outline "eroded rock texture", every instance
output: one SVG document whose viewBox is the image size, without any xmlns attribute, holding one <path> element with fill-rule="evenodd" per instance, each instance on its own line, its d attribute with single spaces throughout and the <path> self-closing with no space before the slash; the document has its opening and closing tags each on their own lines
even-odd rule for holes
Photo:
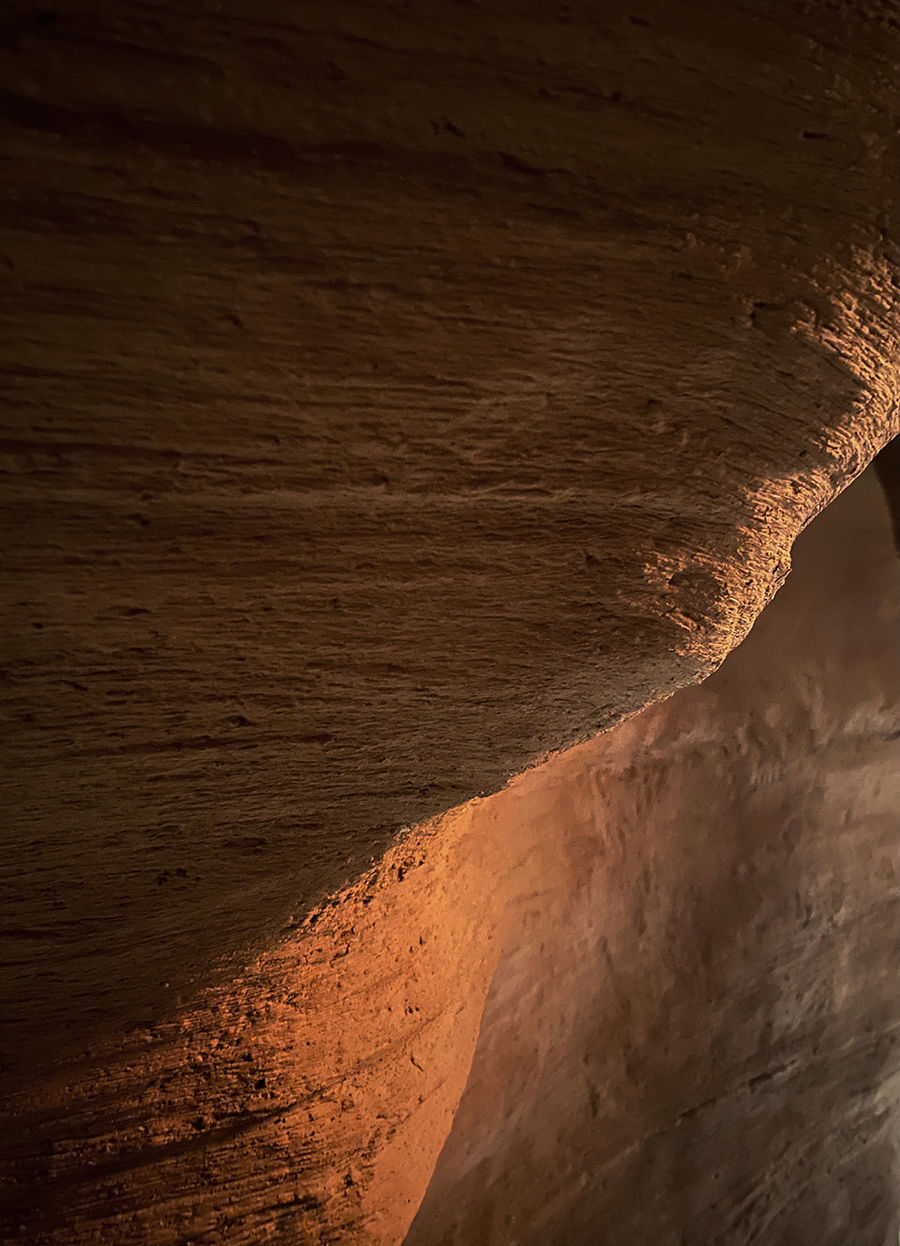
<svg viewBox="0 0 900 1246">
<path fill-rule="evenodd" d="M 897 810 L 900 805 L 900 690 L 896 658 L 900 589 L 887 512 L 870 474 L 828 509 L 798 545 L 795 570 L 748 638 L 713 677 L 524 775 L 496 797 L 471 803 L 409 836 L 361 881 L 280 939 L 245 972 L 167 1021 L 97 1044 L 81 1061 L 36 1077 L 14 1102 L 4 1149 L 12 1240 L 51 1244 L 231 1241 L 399 1243 L 424 1196 L 406 1246 L 673 1243 L 885 1246 L 896 1239 L 897 1022 Z"/>
<path fill-rule="evenodd" d="M 867 475 L 824 513 L 795 546 L 794 571 L 745 642 L 702 687 L 686 690 L 544 768 L 555 792 L 542 824 L 511 827 L 525 864 L 483 1020 L 472 1071 L 454 1126 L 406 1246 L 566 1246 L 704 1243 L 710 1246 L 893 1246 L 898 1233 L 898 956 L 900 937 L 897 842 L 900 813 L 900 572 L 876 481 Z"/>
<path fill-rule="evenodd" d="M 318 2 L 62 3 L 48 8 L 11 0 L 2 22 L 3 300 L 3 850 L 0 945 L 7 1235 L 58 1243 L 298 1240 L 396 1242 L 412 1221 L 463 1090 L 504 923 L 530 867 L 504 817 L 536 828 L 561 815 L 537 770 L 491 803 L 466 807 L 391 847 L 398 829 L 501 786 L 512 773 L 703 677 L 739 642 L 785 575 L 793 537 L 897 432 L 896 222 L 898 13 L 894 2 L 642 0 L 638 6 Z M 494 1177 L 472 1179 L 454 1147 L 468 1145 L 465 1104 L 432 1190 L 467 1189 L 474 1208 L 493 1198 Z M 414 1230 L 466 1235 L 472 1227 L 434 1219 L 434 1192 Z M 539 839 L 552 873 L 565 840 Z"/>
<path fill-rule="evenodd" d="M 294 913 L 365 868 L 398 828 L 494 788 L 545 750 L 569 744 L 710 670 L 742 636 L 785 572 L 793 535 L 896 432 L 897 326 L 894 318 L 897 16 L 894 3 L 656 2 L 605 5 L 308 3 L 61 3 L 42 9 L 14 0 L 3 7 L 4 299 L 4 804 L 9 812 L 3 965 L 8 1061 L 40 1044 L 59 1054 L 107 1027 L 158 1016 Z"/>
</svg>

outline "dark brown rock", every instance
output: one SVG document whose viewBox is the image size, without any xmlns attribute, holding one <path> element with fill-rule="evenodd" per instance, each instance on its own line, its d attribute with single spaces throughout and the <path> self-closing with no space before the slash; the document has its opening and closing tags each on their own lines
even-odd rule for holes
<svg viewBox="0 0 900 1246">
<path fill-rule="evenodd" d="M 94 1024 L 145 1016 L 367 864 L 399 827 L 495 787 L 543 751 L 570 743 L 710 670 L 743 634 L 785 572 L 792 536 L 896 429 L 895 235 L 896 13 L 894 4 L 646 4 L 641 8 L 483 6 L 315 4 L 85 5 L 69 0 L 44 11 L 18 2 L 4 7 L 5 299 L 5 802 L 9 815 L 5 991 L 10 1035 L 64 1045 Z"/>
<path fill-rule="evenodd" d="M 29 1097 L 59 1063 L 128 1060 L 123 1032 L 157 1034 L 227 993 L 281 932 L 378 860 L 401 828 L 491 790 L 547 752 L 585 739 L 712 670 L 744 635 L 785 575 L 794 536 L 897 433 L 897 4 L 873 0 L 605 5 L 287 3 L 62 3 L 46 9 L 11 0 L 2 21 L 3 302 L 3 800 L 6 824 L 0 889 L 3 1088 Z M 97 1156 L 79 1106 L 65 1148 L 73 1190 Z M 206 1120 L 203 1099 L 185 1089 L 178 1120 Z M 134 1128 L 147 1104 L 128 1075 Z"/>
</svg>

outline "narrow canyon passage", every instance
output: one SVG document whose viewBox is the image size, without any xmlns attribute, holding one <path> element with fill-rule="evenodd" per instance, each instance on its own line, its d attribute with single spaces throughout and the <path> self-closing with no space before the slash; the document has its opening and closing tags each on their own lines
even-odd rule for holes
<svg viewBox="0 0 900 1246">
<path fill-rule="evenodd" d="M 3 432 L 3 799 L 10 812 L 0 877 L 0 973 L 7 1061 L 68 1059 L 96 1034 L 163 1018 L 271 940 L 285 920 L 358 877 L 407 827 L 497 788 L 548 750 L 568 747 L 711 671 L 744 634 L 783 577 L 793 536 L 898 432 L 896 1 L 698 0 L 548 6 L 505 0 L 448 6 L 443 0 L 245 0 L 60 0 L 49 9 L 11 0 L 2 7 L 0 134 L 7 199 L 0 224 Z"/>
<path fill-rule="evenodd" d="M 891 1134 L 896 1124 L 898 703 L 898 564 L 882 494 L 871 470 L 823 513 L 796 545 L 794 571 L 746 640 L 712 678 L 524 774 L 495 796 L 469 804 L 407 835 L 363 878 L 283 936 L 243 973 L 161 1024 L 118 1035 L 21 1090 L 5 1125 L 5 1187 L 18 1193 L 5 1240 L 51 1243 L 367 1243 L 419 1246 L 680 1243 L 781 1246 L 788 1242 L 885 1246 L 897 1229 Z"/>
<path fill-rule="evenodd" d="M 0 1246 L 887 1246 L 895 1246 L 900 1192 L 891 1140 L 897 1123 L 898 560 L 876 472 L 899 499 L 900 371 L 900 0 L 453 0 L 5 0 L 0 18 L 0 620 Z"/>
<path fill-rule="evenodd" d="M 888 1246 L 897 1236 L 898 911 L 897 846 L 900 803 L 900 574 L 882 494 L 871 470 L 825 511 L 795 545 L 793 571 L 746 640 L 702 686 L 685 690 L 544 768 L 554 793 L 541 821 L 508 828 L 521 847 L 524 872 L 489 995 L 468 1087 L 406 1246 L 579 1246 L 805 1244 Z"/>
</svg>

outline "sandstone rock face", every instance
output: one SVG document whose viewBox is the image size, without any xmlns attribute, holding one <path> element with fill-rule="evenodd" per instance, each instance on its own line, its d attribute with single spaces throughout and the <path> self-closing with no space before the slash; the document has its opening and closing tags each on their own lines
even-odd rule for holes
<svg viewBox="0 0 900 1246">
<path fill-rule="evenodd" d="M 6 812 L 0 871 L 4 1232 L 17 1242 L 398 1241 L 425 1192 L 468 1076 L 495 961 L 504 949 L 469 1091 L 412 1234 L 528 1240 L 486 1209 L 510 1182 L 525 1217 L 530 1191 L 516 1192 L 509 1154 L 533 1127 L 503 1123 L 506 1090 L 492 1097 L 483 1137 L 470 1121 L 479 1079 L 499 1076 L 530 990 L 548 978 L 524 939 L 517 969 L 506 932 L 532 889 L 581 927 L 608 866 L 585 863 L 607 825 L 585 792 L 596 756 L 623 758 L 641 749 L 650 718 L 622 719 L 712 671 L 733 650 L 783 579 L 800 529 L 898 432 L 896 78 L 900 60 L 895 0 L 559 5 L 238 1 L 8 3 L 2 12 L 3 805 Z M 700 848 L 730 813 L 725 803 L 698 819 L 692 869 L 673 877 L 673 923 L 713 888 Z M 579 1213 L 628 1224 L 598 1189 L 576 1200 L 567 1160 L 546 1228 L 577 1236 Z M 569 1155 L 591 1142 L 591 1122 L 655 1112 L 657 1090 L 646 1078 L 641 1104 L 623 1100 L 560 1131 Z M 636 922 L 647 839 L 606 852 Z M 717 1055 L 724 1090 L 734 1068 L 771 1069 L 747 999 L 747 1045 Z M 530 772 L 497 797 L 466 806 L 533 762 L 616 726 L 605 742 Z M 535 1117 L 572 1092 L 532 1065 L 523 1105 Z M 878 977 L 840 1023 L 883 1030 Z M 584 1023 L 615 1025 L 651 1044 L 655 1015 L 635 1014 L 634 1034 L 598 998 Z M 735 790 L 754 790 L 755 741 L 732 758 Z M 687 758 L 683 797 L 725 781 Z M 810 800 L 808 774 L 783 775 L 783 799 Z M 585 955 L 605 957 L 618 936 L 583 934 Z M 687 952 L 718 987 L 719 963 L 709 948 Z M 787 715 L 813 708 L 786 676 Z M 861 817 L 866 851 L 878 855 L 877 818 Z M 464 1195 L 479 1225 L 438 1205 Z M 749 1169 L 729 1191 L 771 1188 Z M 841 1225 L 837 1183 L 825 1224 Z M 765 946 L 778 958 L 774 909 Z"/>
<path fill-rule="evenodd" d="M 2 955 L 8 1063 L 43 1045 L 50 1059 L 117 1025 L 158 1018 L 263 945 L 286 919 L 366 869 L 399 828 L 493 789 L 547 750 L 566 746 L 709 671 L 744 634 L 784 574 L 794 534 L 896 432 L 896 4 L 644 0 L 633 6 L 480 4 L 310 2 L 62 3 L 43 9 L 12 0 L 2 14 L 4 205 L 0 243 L 10 296 L 4 302 L 4 806 L 9 810 Z"/>
<path fill-rule="evenodd" d="M 867 475 L 824 513 L 795 546 L 794 571 L 746 640 L 701 687 L 684 691 L 544 768 L 556 791 L 541 823 L 513 826 L 523 864 L 465 1095 L 407 1246 L 634 1246 L 638 1243 L 783 1246 L 894 1246 L 899 1228 L 897 1175 L 900 895 L 896 856 L 900 801 L 900 571 L 876 483 Z"/>
<path fill-rule="evenodd" d="M 893 1141 L 897 1123 L 897 810 L 900 805 L 900 681 L 896 660 L 900 579 L 886 508 L 870 473 L 823 514 L 798 543 L 793 573 L 748 638 L 713 677 L 522 776 L 496 796 L 469 804 L 406 837 L 364 878 L 282 937 L 244 972 L 162 1023 L 115 1035 L 18 1092 L 4 1131 L 9 1240 L 58 1246 L 206 1241 L 393 1244 L 412 1246 L 680 1242 L 885 1246 L 898 1232 Z"/>
</svg>

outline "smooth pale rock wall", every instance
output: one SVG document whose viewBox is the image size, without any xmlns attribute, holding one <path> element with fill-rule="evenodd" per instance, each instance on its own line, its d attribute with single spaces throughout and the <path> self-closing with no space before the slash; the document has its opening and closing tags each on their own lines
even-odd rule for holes
<svg viewBox="0 0 900 1246">
<path fill-rule="evenodd" d="M 694 1243 L 716 1246 L 885 1246 L 898 1225 L 892 1139 L 897 1123 L 897 811 L 900 800 L 900 675 L 896 662 L 900 574 L 881 493 L 870 472 L 822 515 L 798 543 L 794 572 L 749 637 L 713 677 L 520 777 L 495 797 L 470 803 L 404 838 L 368 875 L 281 937 L 245 971 L 160 1023 L 113 1036 L 48 1075 L 38 1066 L 3 1122 L 4 1240 L 47 1246 L 174 1246 L 194 1242 L 396 1245 L 410 1226 L 407 1246 Z"/>
<path fill-rule="evenodd" d="M 792 537 L 897 432 L 897 9 L 893 0 L 684 0 L 632 4 L 317 0 L 65 0 L 44 6 L 9 0 L 0 13 L 2 352 L 2 803 L 6 814 L 0 879 L 2 1052 L 9 1085 L 131 1024 L 158 1021 L 236 973 L 288 920 L 369 867 L 400 828 L 496 788 L 546 750 L 572 744 L 709 671 L 743 635 L 785 573 Z"/>
</svg>

